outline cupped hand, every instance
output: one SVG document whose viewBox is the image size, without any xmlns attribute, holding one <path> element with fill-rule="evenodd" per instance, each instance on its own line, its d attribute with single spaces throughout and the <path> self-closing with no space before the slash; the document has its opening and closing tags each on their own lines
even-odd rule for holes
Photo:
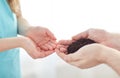
<svg viewBox="0 0 120 78">
<path fill-rule="evenodd" d="M 77 40 L 81 38 L 88 38 L 93 40 L 101 44 L 105 45 L 109 47 L 114 48 L 118 50 L 120 50 L 120 44 L 119 46 L 120 40 L 120 34 L 112 33 L 110 33 L 104 30 L 100 29 L 89 29 L 76 35 L 72 37 L 73 40 Z"/>
<path fill-rule="evenodd" d="M 29 38 L 27 37 L 22 37 L 21 42 L 21 47 L 26 50 L 26 51 L 31 57 L 35 59 L 40 58 L 46 57 L 47 56 L 53 53 L 54 51 L 55 50 L 51 50 L 47 51 L 42 49 L 38 46 L 37 47 L 36 43 Z"/>
<path fill-rule="evenodd" d="M 56 39 L 52 32 L 48 29 L 47 28 L 38 26 L 39 27 L 32 27 L 26 32 L 26 36 L 32 39 L 36 44 L 40 49 L 41 47 L 41 50 L 49 51 L 50 50 L 54 50 L 56 46 Z"/>
<path fill-rule="evenodd" d="M 62 52 L 67 54 L 68 52 L 67 51 L 67 47 L 73 42 L 75 41 L 72 40 L 60 40 L 57 44 L 57 46 L 55 50 L 58 51 Z"/>
<path fill-rule="evenodd" d="M 81 48 L 77 51 L 75 53 L 69 54 L 64 53 L 65 51 L 60 50 L 64 47 L 58 47 L 60 48 L 56 49 L 57 55 L 61 57 L 63 60 L 72 65 L 83 69 L 93 67 L 100 64 L 105 63 L 107 56 L 108 58 L 107 53 L 110 53 L 106 50 L 110 49 L 112 49 L 103 45 L 94 43 L 94 44 L 87 45 Z"/>
</svg>

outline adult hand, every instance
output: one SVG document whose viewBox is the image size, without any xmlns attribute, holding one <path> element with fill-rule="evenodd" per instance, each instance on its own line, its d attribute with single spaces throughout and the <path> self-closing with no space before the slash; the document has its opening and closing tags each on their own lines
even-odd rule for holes
<svg viewBox="0 0 120 78">
<path fill-rule="evenodd" d="M 80 33 L 72 37 L 73 40 L 77 40 L 81 38 L 88 38 L 93 40 L 101 44 L 103 44 L 112 48 L 114 48 L 118 50 L 120 50 L 120 43 L 119 45 L 120 41 L 120 34 L 110 33 L 104 30 L 100 29 L 88 29 L 88 30 Z"/>
<path fill-rule="evenodd" d="M 56 51 L 58 55 L 59 56 L 65 61 L 70 64 L 77 67 L 84 69 L 84 68 L 88 68 L 98 65 L 102 63 L 105 63 L 106 62 L 106 58 L 110 56 L 108 56 L 106 55 L 110 52 L 106 50 L 109 50 L 113 48 L 106 47 L 106 46 L 94 43 L 94 44 L 87 45 L 81 48 L 77 51 L 75 53 L 69 54 L 65 54 L 62 48 L 64 47 L 60 47 L 56 49 Z"/>
<path fill-rule="evenodd" d="M 28 30 L 26 33 L 26 37 L 27 36 L 33 40 L 35 42 L 38 47 L 40 47 L 41 50 L 48 51 L 53 51 L 55 49 L 56 45 L 56 38 L 55 37 L 49 29 L 43 27 L 37 26 L 39 27 L 32 27 L 29 29 Z"/>
<path fill-rule="evenodd" d="M 60 40 L 57 45 L 56 50 L 57 52 L 59 49 L 60 52 L 65 53 L 67 54 L 68 52 L 67 51 L 67 47 L 74 41 L 72 40 Z"/>
<path fill-rule="evenodd" d="M 21 39 L 21 43 L 20 43 L 22 48 L 26 50 L 26 51 L 31 57 L 35 59 L 40 58 L 46 57 L 47 56 L 53 53 L 54 50 L 47 51 L 43 50 L 39 47 L 35 44 L 37 43 L 33 43 L 35 42 L 30 39 L 31 38 L 26 37 L 22 37 Z"/>
</svg>

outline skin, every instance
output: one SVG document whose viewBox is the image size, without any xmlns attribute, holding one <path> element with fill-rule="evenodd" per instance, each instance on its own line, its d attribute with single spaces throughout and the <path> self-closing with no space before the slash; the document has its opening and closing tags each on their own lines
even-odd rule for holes
<svg viewBox="0 0 120 78">
<path fill-rule="evenodd" d="M 115 33 L 110 33 L 106 31 L 99 29 L 87 29 L 89 30 L 80 33 L 72 37 L 72 40 L 60 40 L 57 45 L 56 51 L 58 55 L 59 56 L 65 61 L 70 64 L 80 68 L 84 68 L 82 69 L 93 67 L 100 64 L 104 63 L 110 66 L 119 74 L 120 74 L 120 67 L 119 69 L 120 62 L 117 60 L 120 60 L 120 43 L 119 45 L 120 41 L 120 35 Z M 72 54 L 66 54 L 67 52 L 67 48 L 72 42 L 77 40 L 81 38 L 88 38 L 93 40 L 99 43 L 100 44 L 93 44 L 87 45 L 81 48 L 76 52 Z"/>
<path fill-rule="evenodd" d="M 6 38 L 0 39 L 0 52 L 4 52 L 3 51 L 11 49 L 20 47 L 26 50 L 26 51 L 31 57 L 35 59 L 40 58 L 46 57 L 47 56 L 53 53 L 56 47 L 56 39 L 55 37 L 49 29 L 42 27 L 38 26 L 34 27 L 36 26 L 32 26 L 21 16 L 20 16 L 17 18 L 18 22 L 18 34 L 23 36 L 21 37 L 16 37 Z"/>
<path fill-rule="evenodd" d="M 110 33 L 101 29 L 89 29 L 76 35 L 72 37 L 72 40 L 60 40 L 58 43 L 57 48 L 61 47 L 61 51 L 62 49 L 64 53 L 67 53 L 67 47 L 73 42 L 81 38 L 88 38 L 95 41 L 96 42 L 100 44 L 105 45 L 112 48 L 116 49 L 120 51 L 120 43 L 119 45 L 120 41 L 120 34 L 112 33 Z"/>
<path fill-rule="evenodd" d="M 18 20 L 18 32 L 19 34 L 24 36 L 30 38 L 36 46 L 40 49 L 40 53 L 46 54 L 44 56 L 46 56 L 47 56 L 53 53 L 56 47 L 56 39 L 53 33 L 48 29 L 44 27 L 38 26 L 32 26 L 21 16 L 17 18 Z M 40 56 L 40 54 L 38 58 L 41 57 L 43 57 L 43 56 L 43 55 Z M 35 56 L 38 56 L 37 52 Z"/>
<path fill-rule="evenodd" d="M 53 52 L 51 51 L 47 51 L 45 52 L 43 51 L 38 47 L 37 46 L 30 38 L 26 37 L 15 37 L 11 38 L 8 38 L 0 39 L 0 44 L 1 48 L 0 46 L 0 52 L 11 49 L 20 47 L 21 48 L 25 49 L 28 54 L 33 58 L 36 59 L 37 58 L 41 58 L 47 56 Z"/>
<path fill-rule="evenodd" d="M 120 50 L 120 44 L 119 46 L 120 40 L 120 34 L 114 33 L 110 33 L 104 30 L 100 29 L 89 29 L 76 35 L 72 37 L 73 40 L 77 40 L 81 38 L 88 38 L 93 40 L 101 44 L 105 45 L 109 47 L 114 48 L 118 50 Z"/>
<path fill-rule="evenodd" d="M 60 57 L 66 62 L 70 64 L 79 68 L 84 69 L 90 68 L 98 65 L 103 64 L 103 63 L 108 65 L 112 68 L 120 75 L 120 66 L 119 68 L 120 62 L 117 60 L 120 60 L 120 52 L 117 50 L 103 45 L 94 43 L 94 44 L 87 45 L 79 49 L 79 50 L 72 54 L 68 54 L 68 55 L 63 52 L 62 53 L 61 47 L 57 48 L 56 51 L 58 56 Z"/>
</svg>

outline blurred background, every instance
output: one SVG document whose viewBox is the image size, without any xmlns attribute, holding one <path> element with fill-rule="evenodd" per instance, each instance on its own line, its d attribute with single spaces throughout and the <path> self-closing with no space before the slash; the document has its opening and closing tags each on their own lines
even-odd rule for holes
<svg viewBox="0 0 120 78">
<path fill-rule="evenodd" d="M 98 28 L 106 30 L 110 32 L 113 32 L 120 33 L 120 0 L 19 0 L 21 1 L 21 5 L 23 16 L 29 21 L 31 25 L 38 26 L 43 26 L 48 28 L 54 33 L 57 38 L 57 40 L 65 39 L 69 39 L 74 35 L 79 33 L 90 28 Z M 57 56 L 56 53 L 53 54 L 47 57 L 35 60 L 33 59 L 29 56 L 27 54 L 22 48 L 21 51 L 21 58 L 22 78 L 119 78 L 119 77 L 111 68 L 106 65 L 100 65 L 93 68 L 83 70 L 72 66 L 66 63 Z"/>
</svg>

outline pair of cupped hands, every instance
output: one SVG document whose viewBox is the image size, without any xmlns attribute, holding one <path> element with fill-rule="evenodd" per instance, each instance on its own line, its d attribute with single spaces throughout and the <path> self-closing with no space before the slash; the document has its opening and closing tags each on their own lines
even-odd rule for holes
<svg viewBox="0 0 120 78">
<path fill-rule="evenodd" d="M 57 42 L 56 43 L 56 38 L 52 32 L 48 29 L 44 27 L 32 27 L 27 31 L 25 39 L 26 41 L 26 46 L 24 48 L 32 58 L 36 59 L 38 58 L 42 58 L 47 56 L 55 52 L 56 52 L 59 57 L 68 63 L 77 67 L 82 68 L 87 68 L 92 67 L 105 62 L 105 60 L 107 57 L 105 56 L 107 53 L 107 50 L 111 49 L 113 50 L 115 49 L 120 50 L 120 45 L 118 45 L 118 40 L 120 43 L 119 36 L 116 34 L 110 33 L 101 29 L 89 29 L 74 36 L 69 40 L 61 40 Z M 88 38 L 93 40 L 97 42 L 97 43 L 92 44 L 84 46 L 74 53 L 70 54 L 66 54 L 67 52 L 67 47 L 73 42 L 81 38 Z M 105 50 L 106 52 L 104 52 Z"/>
</svg>

